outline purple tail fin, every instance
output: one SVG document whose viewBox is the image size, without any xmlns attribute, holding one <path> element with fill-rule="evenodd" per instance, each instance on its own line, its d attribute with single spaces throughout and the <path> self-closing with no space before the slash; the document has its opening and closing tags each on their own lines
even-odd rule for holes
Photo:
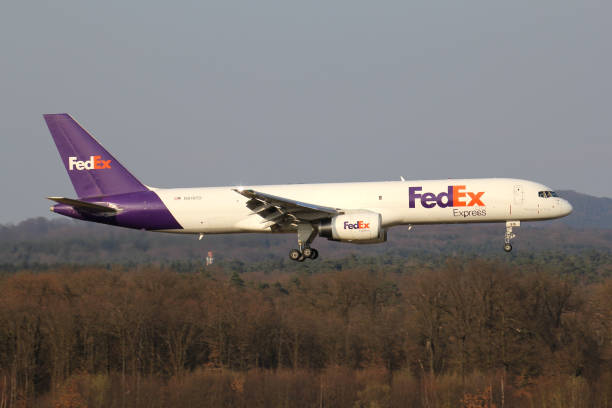
<svg viewBox="0 0 612 408">
<path fill-rule="evenodd" d="M 130 173 L 84 129 L 69 115 L 65 114 L 47 114 L 43 115 L 72 183 L 79 198 L 117 194 L 149 190 Z"/>
</svg>

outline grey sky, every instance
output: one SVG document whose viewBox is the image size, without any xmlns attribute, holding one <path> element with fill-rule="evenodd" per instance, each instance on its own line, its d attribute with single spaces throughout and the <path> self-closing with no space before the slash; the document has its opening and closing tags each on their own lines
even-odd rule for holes
<svg viewBox="0 0 612 408">
<path fill-rule="evenodd" d="M 612 196 L 612 23 L 612 1 L 547 1 L 477 2 L 437 1 L 410 2 L 314 1 L 240 2 L 76 1 L 34 2 L 11 0 L 0 9 L 0 186 L 2 190 L 2 224 L 48 213 L 47 195 L 75 196 L 41 115 L 68 111 L 145 184 L 163 187 L 376 180 L 497 176 L 533 179 L 558 189 L 571 189 L 599 196 Z"/>
</svg>

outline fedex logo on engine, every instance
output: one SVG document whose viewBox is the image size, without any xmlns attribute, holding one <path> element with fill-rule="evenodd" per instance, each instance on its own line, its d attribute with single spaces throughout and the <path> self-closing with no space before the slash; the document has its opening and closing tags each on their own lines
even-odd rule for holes
<svg viewBox="0 0 612 408">
<path fill-rule="evenodd" d="M 77 160 L 77 157 L 69 157 L 69 170 L 82 170 L 105 169 L 111 169 L 111 160 L 102 160 L 100 155 L 96 156 L 90 156 L 90 159 L 86 161 Z"/>
<path fill-rule="evenodd" d="M 367 223 L 363 221 L 358 221 L 355 223 L 351 223 L 347 221 L 345 221 L 343 225 L 345 230 L 348 229 L 369 229 L 370 227 L 370 223 Z"/>
<path fill-rule="evenodd" d="M 466 185 L 455 185 L 453 186 L 448 186 L 447 191 L 441 192 L 437 195 L 431 192 L 421 193 L 423 187 L 409 187 L 409 208 L 415 208 L 417 199 L 423 208 L 434 208 L 436 205 L 441 208 L 454 207 L 486 206 L 481 199 L 485 192 L 477 192 L 477 193 L 466 191 Z"/>
</svg>

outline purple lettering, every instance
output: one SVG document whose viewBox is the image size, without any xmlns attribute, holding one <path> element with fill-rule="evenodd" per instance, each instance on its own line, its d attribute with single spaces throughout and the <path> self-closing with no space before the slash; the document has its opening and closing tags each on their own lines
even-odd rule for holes
<svg viewBox="0 0 612 408">
<path fill-rule="evenodd" d="M 423 187 L 409 187 L 409 208 L 415 208 L 415 200 L 421 198 L 421 194 L 416 193 L 420 191 L 421 191 Z"/>
<path fill-rule="evenodd" d="M 432 193 L 424 193 L 421 198 L 421 205 L 425 208 L 433 208 L 436 204 L 436 195 Z"/>
<path fill-rule="evenodd" d="M 453 191 L 452 186 L 448 186 L 448 193 L 442 192 L 436 197 L 437 203 L 438 206 L 442 208 L 452 207 L 453 205 Z M 442 199 L 445 198 L 446 196 L 447 201 L 443 203 Z"/>
</svg>

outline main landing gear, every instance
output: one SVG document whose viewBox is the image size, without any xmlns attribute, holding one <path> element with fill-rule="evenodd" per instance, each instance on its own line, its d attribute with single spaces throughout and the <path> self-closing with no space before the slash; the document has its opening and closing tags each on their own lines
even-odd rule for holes
<svg viewBox="0 0 612 408">
<path fill-rule="evenodd" d="M 512 246 L 510 242 L 510 240 L 516 237 L 516 236 L 513 232 L 513 227 L 519 227 L 520 225 L 520 221 L 506 221 L 506 230 L 504 240 L 505 244 L 504 245 L 504 251 L 508 253 L 512 251 Z"/>
<path fill-rule="evenodd" d="M 304 247 L 301 251 L 297 249 L 291 249 L 289 255 L 290 259 L 295 261 L 302 262 L 307 258 L 315 260 L 318 256 L 318 252 L 316 249 L 308 247 Z"/>
<path fill-rule="evenodd" d="M 316 228 L 309 223 L 298 224 L 297 232 L 298 238 L 298 249 L 291 249 L 289 255 L 290 259 L 298 262 L 302 262 L 307 258 L 315 260 L 318 256 L 318 251 L 315 249 L 310 247 L 310 244 L 316 236 L 317 232 Z"/>
</svg>

